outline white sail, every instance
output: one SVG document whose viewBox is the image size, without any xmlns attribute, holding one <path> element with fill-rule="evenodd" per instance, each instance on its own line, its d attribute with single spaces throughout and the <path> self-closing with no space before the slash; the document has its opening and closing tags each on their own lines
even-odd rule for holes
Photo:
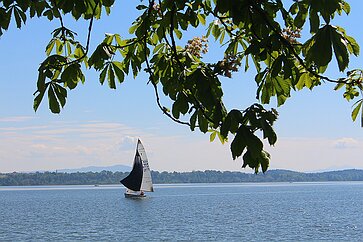
<svg viewBox="0 0 363 242">
<path fill-rule="evenodd" d="M 143 174 L 141 186 L 140 190 L 142 191 L 146 191 L 153 192 L 153 185 L 152 181 L 150 168 L 148 162 L 148 161 L 145 150 L 140 140 L 138 140 L 137 149 L 141 158 L 143 166 Z"/>
</svg>

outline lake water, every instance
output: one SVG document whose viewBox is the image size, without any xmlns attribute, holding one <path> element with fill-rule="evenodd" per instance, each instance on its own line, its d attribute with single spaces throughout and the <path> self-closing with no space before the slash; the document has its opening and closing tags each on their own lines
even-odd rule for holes
<svg viewBox="0 0 363 242">
<path fill-rule="evenodd" d="M 26 187 L 0 187 L 0 241 L 22 241 L 26 240 L 39 241 L 73 241 L 77 240 L 90 241 L 149 241 L 174 240 L 238 241 L 363 241 L 363 182 L 341 182 L 339 183 L 275 183 L 253 184 L 200 184 L 156 185 L 154 193 L 149 193 L 147 198 L 136 200 L 123 198 L 124 189 L 120 186 L 48 186 Z"/>
</svg>

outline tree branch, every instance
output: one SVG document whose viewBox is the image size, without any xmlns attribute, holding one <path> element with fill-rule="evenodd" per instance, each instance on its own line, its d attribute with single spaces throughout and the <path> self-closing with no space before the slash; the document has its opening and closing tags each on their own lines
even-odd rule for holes
<svg viewBox="0 0 363 242">
<path fill-rule="evenodd" d="M 79 62 L 87 56 L 89 49 L 90 42 L 92 29 L 93 25 L 95 11 L 99 3 L 97 3 L 94 8 L 93 10 L 92 19 L 91 17 L 90 22 L 88 27 L 88 31 L 86 43 L 85 51 L 82 56 L 71 61 L 66 63 L 57 65 L 57 67 L 61 67 L 74 64 Z M 64 31 L 64 27 L 62 27 L 62 31 Z"/>
<path fill-rule="evenodd" d="M 160 96 L 159 96 L 157 87 L 154 75 L 152 71 L 152 69 L 148 59 L 147 52 L 147 37 L 148 33 L 147 30 L 142 39 L 144 40 L 144 47 L 145 45 L 144 52 L 145 62 L 147 66 L 147 68 L 146 70 L 149 74 L 149 79 L 152 84 L 153 85 L 156 98 L 156 101 L 158 106 L 163 113 L 164 114 L 172 120 L 177 123 L 189 126 L 191 125 L 187 122 L 180 121 L 180 120 L 173 117 L 161 103 L 160 100 Z M 153 7 L 154 1 L 149 1 L 149 8 Z M 148 16 L 149 18 L 150 11 L 148 12 Z"/>
</svg>

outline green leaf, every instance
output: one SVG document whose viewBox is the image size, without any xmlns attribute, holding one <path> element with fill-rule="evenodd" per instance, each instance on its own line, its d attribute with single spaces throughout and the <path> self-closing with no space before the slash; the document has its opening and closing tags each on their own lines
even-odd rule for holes
<svg viewBox="0 0 363 242">
<path fill-rule="evenodd" d="M 135 8 L 138 10 L 141 10 L 149 8 L 148 7 L 144 5 L 139 5 Z"/>
<path fill-rule="evenodd" d="M 124 44 L 119 34 L 115 34 L 114 36 L 117 44 L 120 46 L 123 46 Z"/>
<path fill-rule="evenodd" d="M 268 152 L 264 151 L 261 152 L 261 157 L 260 162 L 262 169 L 262 170 L 264 174 L 267 170 L 269 166 L 270 156 L 270 154 Z"/>
<path fill-rule="evenodd" d="M 282 55 L 278 57 L 273 63 L 271 73 L 271 77 L 275 77 L 281 72 L 282 68 L 283 55 L 282 57 Z"/>
<path fill-rule="evenodd" d="M 182 32 L 180 30 L 176 29 L 174 29 L 174 33 L 175 33 L 177 38 L 180 39 L 182 38 Z"/>
<path fill-rule="evenodd" d="M 84 78 L 82 72 L 80 68 L 81 67 L 80 64 L 76 63 L 70 65 L 65 68 L 61 75 L 61 79 L 65 84 L 65 86 L 71 89 L 73 89 L 77 86 L 78 82 Z"/>
<path fill-rule="evenodd" d="M 43 16 L 47 16 L 48 20 L 52 21 L 53 19 L 53 14 L 51 10 L 50 9 L 46 10 L 44 13 L 43 11 Z"/>
<path fill-rule="evenodd" d="M 179 119 L 180 115 L 179 106 L 178 108 L 178 103 L 179 102 L 175 101 L 172 106 L 172 114 L 174 118 Z"/>
<path fill-rule="evenodd" d="M 289 10 L 289 12 L 293 14 L 297 14 L 299 10 L 298 3 L 299 2 L 294 2 L 296 3 L 292 4 Z"/>
<path fill-rule="evenodd" d="M 247 145 L 250 151 L 251 151 L 251 155 L 255 158 L 258 158 L 263 148 L 263 144 L 261 140 L 255 135 L 250 131 L 248 130 L 249 131 L 245 133 Z"/>
<path fill-rule="evenodd" d="M 33 94 L 37 96 L 34 98 L 33 107 L 34 111 L 36 112 L 39 107 L 42 100 L 44 96 L 46 89 L 49 85 L 51 83 L 48 83 L 44 85 L 44 88 L 40 89 L 35 93 Z"/>
<path fill-rule="evenodd" d="M 197 14 L 197 16 L 202 25 L 205 25 L 206 24 L 206 20 L 204 15 L 200 14 Z"/>
<path fill-rule="evenodd" d="M 15 7 L 13 8 L 14 10 L 13 15 L 14 13 L 14 15 L 17 28 L 21 29 L 19 28 L 21 28 L 21 24 L 22 22 L 21 17 L 19 12 L 21 12 L 21 10 L 17 10 L 19 9 Z"/>
<path fill-rule="evenodd" d="M 38 91 L 43 91 L 45 88 L 46 87 L 45 83 L 46 75 L 43 71 L 39 71 L 38 76 L 37 85 Z"/>
<path fill-rule="evenodd" d="M 52 86 L 57 98 L 59 101 L 62 107 L 63 108 L 66 102 L 67 92 L 67 90 L 61 86 L 57 84 L 52 84 Z"/>
<path fill-rule="evenodd" d="M 348 65 L 349 61 L 349 56 L 347 48 L 345 44 L 343 43 L 345 42 L 343 36 L 336 31 L 336 29 L 332 29 L 331 34 L 332 46 L 333 44 L 334 51 L 339 68 L 340 71 L 344 71 Z"/>
<path fill-rule="evenodd" d="M 332 58 L 332 46 L 331 34 L 333 27 L 329 25 L 327 25 L 322 28 L 318 30 L 314 37 L 308 41 L 304 44 L 304 47 L 307 51 L 306 58 L 309 63 L 314 63 L 319 67 L 326 67 L 330 62 Z"/>
<path fill-rule="evenodd" d="M 216 130 L 209 130 L 211 131 L 210 138 L 210 142 L 213 142 L 215 139 L 217 132 Z"/>
<path fill-rule="evenodd" d="M 351 116 L 353 121 L 355 121 L 360 110 L 362 106 L 363 100 L 360 100 L 353 105 L 354 107 L 355 105 L 355 107 L 352 112 Z"/>
<path fill-rule="evenodd" d="M 137 23 L 133 25 L 129 28 L 129 32 L 130 34 L 134 34 L 138 27 L 140 26 L 139 23 Z"/>
<path fill-rule="evenodd" d="M 74 56 L 75 58 L 79 58 L 83 57 L 85 53 L 83 47 L 81 45 L 77 45 L 76 49 L 74 51 Z"/>
<path fill-rule="evenodd" d="M 190 119 L 190 128 L 193 132 L 195 130 L 196 124 L 198 113 L 196 110 L 192 115 Z"/>
<path fill-rule="evenodd" d="M 307 4 L 306 4 L 300 3 L 302 4 L 298 4 L 299 8 L 299 11 L 297 11 L 297 14 L 294 20 L 295 27 L 302 28 L 306 20 L 308 13 L 308 8 Z"/>
<path fill-rule="evenodd" d="M 114 5 L 115 0 L 103 0 L 102 3 L 105 7 L 112 7 L 113 3 Z"/>
<path fill-rule="evenodd" d="M 308 87 L 309 89 L 312 85 L 312 83 L 309 73 L 303 73 L 300 77 L 298 83 L 295 85 L 298 90 L 300 90 L 304 88 L 304 86 Z"/>
<path fill-rule="evenodd" d="M 104 82 L 106 77 L 107 71 L 109 67 L 107 64 L 105 67 L 101 72 L 99 78 L 99 80 L 101 84 L 102 86 Z"/>
<path fill-rule="evenodd" d="M 186 114 L 187 113 L 189 109 L 189 105 L 187 97 L 184 93 L 180 93 L 178 94 L 178 98 L 180 105 L 179 103 L 180 108 L 180 112 L 183 114 Z"/>
<path fill-rule="evenodd" d="M 60 3 L 60 8 L 65 12 L 63 13 L 67 13 L 71 12 L 74 6 L 73 1 L 71 0 L 63 0 L 61 4 Z"/>
<path fill-rule="evenodd" d="M 242 122 L 243 118 L 242 114 L 239 110 L 233 109 L 227 115 L 227 116 L 222 124 L 221 129 L 221 134 L 225 137 L 227 137 L 229 131 L 234 134 L 235 133 L 238 131 L 239 127 L 239 126 Z"/>
<path fill-rule="evenodd" d="M 48 97 L 49 103 L 49 107 L 52 113 L 60 113 L 60 106 L 53 89 L 51 85 L 48 90 Z"/>
<path fill-rule="evenodd" d="M 241 125 L 238 130 L 231 144 L 231 148 L 232 156 L 234 160 L 240 156 L 241 156 L 243 152 L 247 145 L 247 140 L 246 133 L 249 132 L 251 132 L 243 125 Z"/>
<path fill-rule="evenodd" d="M 67 52 L 67 56 L 71 56 L 72 52 L 72 48 L 70 42 L 68 41 L 66 42 Z"/>
<path fill-rule="evenodd" d="M 244 160 L 242 167 L 244 168 L 248 166 L 256 171 L 254 172 L 257 173 L 258 173 L 259 166 L 259 162 L 252 156 L 250 150 L 246 150 L 248 151 L 243 155 L 243 162 Z"/>
<path fill-rule="evenodd" d="M 342 8 L 348 16 L 348 14 L 349 14 L 351 9 L 349 4 L 347 2 L 343 1 L 342 1 L 341 5 L 342 3 Z"/>
<path fill-rule="evenodd" d="M 354 38 L 347 35 L 344 35 L 345 39 L 348 43 L 348 48 L 349 52 L 355 54 L 353 55 L 358 56 L 360 52 L 360 48 L 358 44 L 357 43 Z"/>
<path fill-rule="evenodd" d="M 106 47 L 110 46 L 114 38 L 114 36 L 115 35 L 111 34 L 106 33 L 103 42 L 104 43 Z"/>
<path fill-rule="evenodd" d="M 342 82 L 340 83 L 338 83 L 334 88 L 334 90 L 338 90 L 346 84 Z M 343 79 L 344 81 L 344 78 Z"/>
<path fill-rule="evenodd" d="M 232 122 L 232 118 L 230 114 L 229 113 L 223 122 L 221 126 L 221 130 L 220 132 L 223 137 L 227 137 L 229 132 L 231 128 Z"/>
<path fill-rule="evenodd" d="M 213 25 L 212 30 L 212 34 L 214 37 L 216 41 L 219 37 L 221 33 L 221 31 L 218 25 Z"/>
<path fill-rule="evenodd" d="M 64 46 L 62 42 L 58 39 L 55 40 L 56 46 L 56 53 L 57 55 L 61 55 L 63 52 L 63 48 Z"/>
<path fill-rule="evenodd" d="M 318 15 L 316 11 L 312 10 L 311 9 L 309 13 L 310 27 L 310 33 L 316 33 L 318 31 L 320 23 L 320 20 Z"/>
<path fill-rule="evenodd" d="M 124 80 L 124 75 L 125 77 L 123 70 L 123 64 L 121 62 L 115 61 L 111 63 L 113 64 L 112 65 L 119 83 L 122 83 Z"/>
<path fill-rule="evenodd" d="M 271 125 L 265 120 L 262 120 L 262 125 L 263 135 L 264 139 L 267 138 L 270 145 L 274 145 L 275 144 L 277 140 L 277 136 Z"/>
<path fill-rule="evenodd" d="M 165 43 L 161 43 L 159 44 L 154 48 L 153 52 L 154 54 L 158 52 L 160 50 L 165 47 Z"/>
<path fill-rule="evenodd" d="M 226 31 L 223 29 L 221 32 L 219 43 L 222 44 L 223 44 L 224 39 L 225 37 Z M 247 65 L 248 67 L 248 58 L 246 58 L 246 69 L 247 67 L 246 71 L 248 69 Z"/>
<path fill-rule="evenodd" d="M 228 141 L 228 138 L 222 136 L 220 132 L 217 132 L 218 137 L 221 143 L 222 144 L 226 144 L 224 143 Z"/>
<path fill-rule="evenodd" d="M 244 162 L 242 167 L 244 168 L 248 166 L 256 171 L 254 172 L 257 173 L 258 173 L 260 165 L 262 167 L 262 171 L 265 172 L 266 172 L 269 166 L 270 156 L 271 155 L 267 152 L 263 150 L 256 156 L 254 156 L 249 148 L 251 147 L 248 147 L 247 151 L 244 155 L 243 158 Z"/>
<path fill-rule="evenodd" d="M 199 128 L 201 132 L 206 133 L 208 130 L 208 122 L 206 118 L 204 116 L 201 110 L 200 112 L 199 110 L 198 115 L 198 120 Z"/>
<path fill-rule="evenodd" d="M 115 78 L 115 74 L 113 69 L 111 65 L 110 65 L 108 69 L 108 84 L 111 89 L 116 89 Z"/>
<path fill-rule="evenodd" d="M 91 67 L 93 66 L 96 70 L 100 70 L 105 67 L 104 66 L 106 60 L 110 59 L 110 56 L 106 53 L 104 48 L 105 46 L 105 44 L 103 43 L 99 45 L 98 45 L 96 49 L 92 54 L 88 61 L 89 66 Z"/>
</svg>

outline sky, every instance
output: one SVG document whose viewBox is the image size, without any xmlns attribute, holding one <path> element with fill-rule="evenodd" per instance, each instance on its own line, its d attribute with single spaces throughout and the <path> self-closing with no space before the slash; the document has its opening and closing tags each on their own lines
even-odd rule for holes
<svg viewBox="0 0 363 242">
<path fill-rule="evenodd" d="M 172 122 L 157 107 L 152 86 L 147 84 L 147 76 L 142 74 L 135 79 L 128 77 L 115 91 L 99 84 L 97 73 L 92 70 L 86 70 L 86 83 L 69 92 L 66 106 L 60 114 L 52 114 L 48 109 L 46 99 L 35 114 L 33 107 L 33 94 L 36 89 L 37 69 L 45 57 L 45 47 L 50 39 L 52 30 L 58 26 L 58 22 L 50 22 L 45 19 L 32 19 L 20 30 L 14 28 L 14 22 L 0 40 L 0 173 L 10 172 L 55 170 L 91 166 L 132 165 L 137 138 L 141 139 L 147 152 L 151 169 L 161 171 L 223 170 L 251 172 L 251 169 L 241 169 L 242 159 L 233 160 L 229 148 L 230 143 L 222 145 L 217 140 L 213 143 L 209 142 L 209 135 L 198 132 L 191 132 L 189 128 Z M 358 122 L 353 122 L 350 117 L 352 104 L 343 99 L 341 91 L 333 91 L 334 85 L 327 83 L 314 89 L 292 92 L 292 97 L 282 106 L 277 109 L 280 114 L 275 126 L 278 136 L 278 142 L 272 148 L 266 144 L 265 148 L 272 155 L 270 169 L 286 169 L 306 172 L 345 169 L 352 168 L 363 169 L 363 160 L 360 153 L 363 147 L 363 130 Z M 91 40 L 91 50 L 103 39 L 105 33 L 119 33 L 127 38 L 129 25 L 136 18 L 138 13 L 135 7 L 138 1 L 123 3 L 117 1 L 110 16 L 95 22 Z M 224 101 L 229 109 L 235 108 L 243 109 L 255 102 L 255 85 L 252 73 L 235 74 L 232 79 L 222 79 L 222 86 L 224 90 Z M 355 0 L 350 0 L 351 12 L 349 16 L 337 17 L 333 24 L 341 26 L 363 46 L 363 40 L 360 25 L 363 2 Z M 64 24 L 79 33 L 79 39 L 84 42 L 87 23 L 83 21 L 75 23 L 66 18 Z M 206 60 L 218 57 L 222 51 L 210 40 L 211 48 L 206 56 Z M 334 62 L 327 71 L 328 76 L 337 78 L 343 75 L 337 72 L 337 66 Z M 350 69 L 362 67 L 362 57 L 351 57 Z M 187 31 L 186 39 L 202 34 L 198 32 Z M 274 100 L 269 107 L 276 107 Z"/>
</svg>

